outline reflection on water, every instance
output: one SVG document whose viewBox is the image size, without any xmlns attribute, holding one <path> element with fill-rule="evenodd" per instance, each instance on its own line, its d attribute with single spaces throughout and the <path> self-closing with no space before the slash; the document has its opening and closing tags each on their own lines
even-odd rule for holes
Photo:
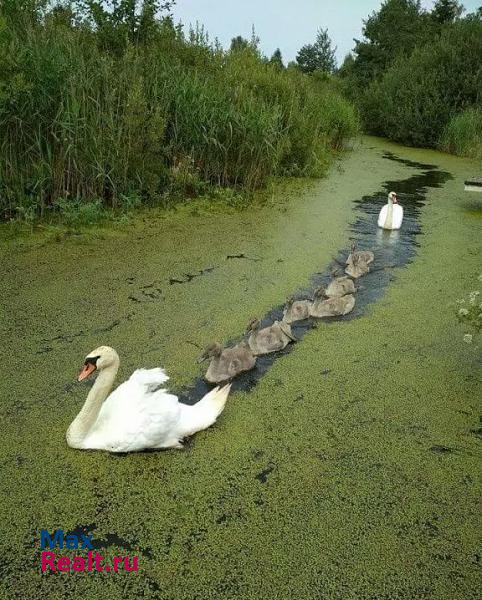
<svg viewBox="0 0 482 600">
<path fill-rule="evenodd" d="M 376 239 L 377 247 L 383 248 L 385 252 L 389 247 L 397 245 L 400 241 L 400 230 L 385 230 L 381 228 L 377 228 Z"/>
<path fill-rule="evenodd" d="M 418 246 L 416 238 L 421 232 L 419 221 L 420 211 L 424 204 L 427 190 L 440 187 L 452 177 L 449 173 L 438 169 L 435 165 L 420 163 L 400 158 L 390 152 L 384 154 L 384 159 L 396 161 L 418 171 L 406 179 L 384 182 L 382 190 L 373 195 L 365 196 L 356 201 L 357 215 L 347 247 L 341 250 L 333 262 L 324 273 L 315 273 L 308 284 L 295 293 L 295 297 L 311 297 L 315 288 L 330 281 L 333 270 L 342 269 L 352 242 L 356 241 L 359 250 L 373 250 L 376 259 L 371 266 L 371 271 L 357 282 L 356 306 L 353 312 L 348 315 L 329 320 L 324 320 L 324 324 L 341 320 L 348 321 L 363 314 L 366 306 L 381 296 L 397 269 L 411 262 Z M 382 206 L 387 203 L 388 192 L 395 190 L 404 211 L 404 221 L 401 229 L 397 231 L 385 231 L 377 227 L 377 217 Z M 233 381 L 233 390 L 250 390 L 278 357 L 291 351 L 296 344 L 290 344 L 283 351 L 258 357 L 255 369 L 239 376 Z M 199 377 L 191 388 L 178 391 L 179 399 L 188 404 L 196 402 L 212 387 Z M 305 321 L 292 324 L 292 331 L 300 341 L 306 331 L 316 326 L 317 320 L 308 319 Z M 282 318 L 283 306 L 276 306 L 262 320 L 262 326 L 267 326 Z M 236 342 L 239 340 L 228 340 L 227 346 Z"/>
</svg>

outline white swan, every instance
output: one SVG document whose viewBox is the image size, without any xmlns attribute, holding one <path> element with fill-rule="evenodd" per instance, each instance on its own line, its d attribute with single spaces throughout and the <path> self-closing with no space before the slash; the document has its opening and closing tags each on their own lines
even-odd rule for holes
<svg viewBox="0 0 482 600">
<path fill-rule="evenodd" d="M 99 374 L 80 412 L 70 426 L 66 435 L 67 443 L 71 448 L 103 450 L 111 452 L 132 452 L 147 449 L 182 448 L 182 439 L 207 428 L 213 424 L 224 408 L 231 385 L 213 389 L 195 404 L 191 406 L 180 403 L 177 397 L 158 387 L 169 379 L 161 368 L 136 370 L 127 381 L 121 384 L 110 394 L 120 363 L 118 354 L 114 349 L 107 346 L 101 346 L 89 354 L 77 380 L 82 381 L 97 370 Z"/>
<path fill-rule="evenodd" d="M 379 214 L 378 221 L 378 226 L 384 229 L 393 230 L 400 229 L 403 219 L 403 208 L 398 203 L 396 193 L 392 191 L 388 196 L 388 203 L 384 206 L 382 208 Z"/>
</svg>

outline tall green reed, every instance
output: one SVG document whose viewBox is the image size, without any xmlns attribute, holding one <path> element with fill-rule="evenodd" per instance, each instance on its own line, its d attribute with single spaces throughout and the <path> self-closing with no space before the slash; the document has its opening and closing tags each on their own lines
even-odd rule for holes
<svg viewBox="0 0 482 600">
<path fill-rule="evenodd" d="M 455 154 L 482 160 L 482 108 L 478 107 L 474 107 L 466 110 L 454 116 L 443 131 L 439 145 L 442 150 Z"/>
<path fill-rule="evenodd" d="M 346 139 L 356 134 L 358 125 L 354 110 L 328 82 L 305 76 L 293 69 L 281 70 L 265 63 L 254 48 L 228 53 L 210 46 L 204 33 L 194 32 L 186 39 L 180 30 L 167 26 L 151 43 L 142 45 L 125 42 L 121 51 L 111 52 L 99 38 L 98 32 L 86 23 L 75 24 L 48 17 L 15 27 L 0 14 L 0 214 L 7 219 L 30 212 L 41 216 L 68 202 L 101 202 L 104 206 L 115 207 L 131 196 L 149 204 L 174 191 L 177 195 L 194 195 L 212 185 L 252 190 L 263 186 L 270 175 L 320 175 L 333 151 L 339 150 Z"/>
</svg>

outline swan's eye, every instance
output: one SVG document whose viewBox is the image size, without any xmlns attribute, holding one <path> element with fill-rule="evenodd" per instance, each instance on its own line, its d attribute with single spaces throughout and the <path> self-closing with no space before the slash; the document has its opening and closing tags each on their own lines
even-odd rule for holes
<svg viewBox="0 0 482 600">
<path fill-rule="evenodd" d="M 95 366 L 97 366 L 97 362 L 100 357 L 101 356 L 97 356 L 95 357 L 87 357 L 85 360 L 84 365 L 88 365 L 89 364 Z"/>
</svg>

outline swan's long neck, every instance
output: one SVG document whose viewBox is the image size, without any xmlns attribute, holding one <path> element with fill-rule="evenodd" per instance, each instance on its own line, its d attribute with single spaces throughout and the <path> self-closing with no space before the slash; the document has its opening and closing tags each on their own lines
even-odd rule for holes
<svg viewBox="0 0 482 600">
<path fill-rule="evenodd" d="M 103 403 L 110 391 L 114 382 L 119 366 L 118 362 L 103 369 L 99 373 L 94 385 L 91 389 L 81 410 L 68 429 L 66 437 L 69 446 L 75 448 L 83 448 L 83 442 L 96 421 Z"/>
<path fill-rule="evenodd" d="M 389 229 L 393 228 L 392 227 L 393 219 L 393 203 L 391 198 L 389 198 L 388 203 L 388 208 L 386 217 L 384 225 L 384 228 Z"/>
</svg>

